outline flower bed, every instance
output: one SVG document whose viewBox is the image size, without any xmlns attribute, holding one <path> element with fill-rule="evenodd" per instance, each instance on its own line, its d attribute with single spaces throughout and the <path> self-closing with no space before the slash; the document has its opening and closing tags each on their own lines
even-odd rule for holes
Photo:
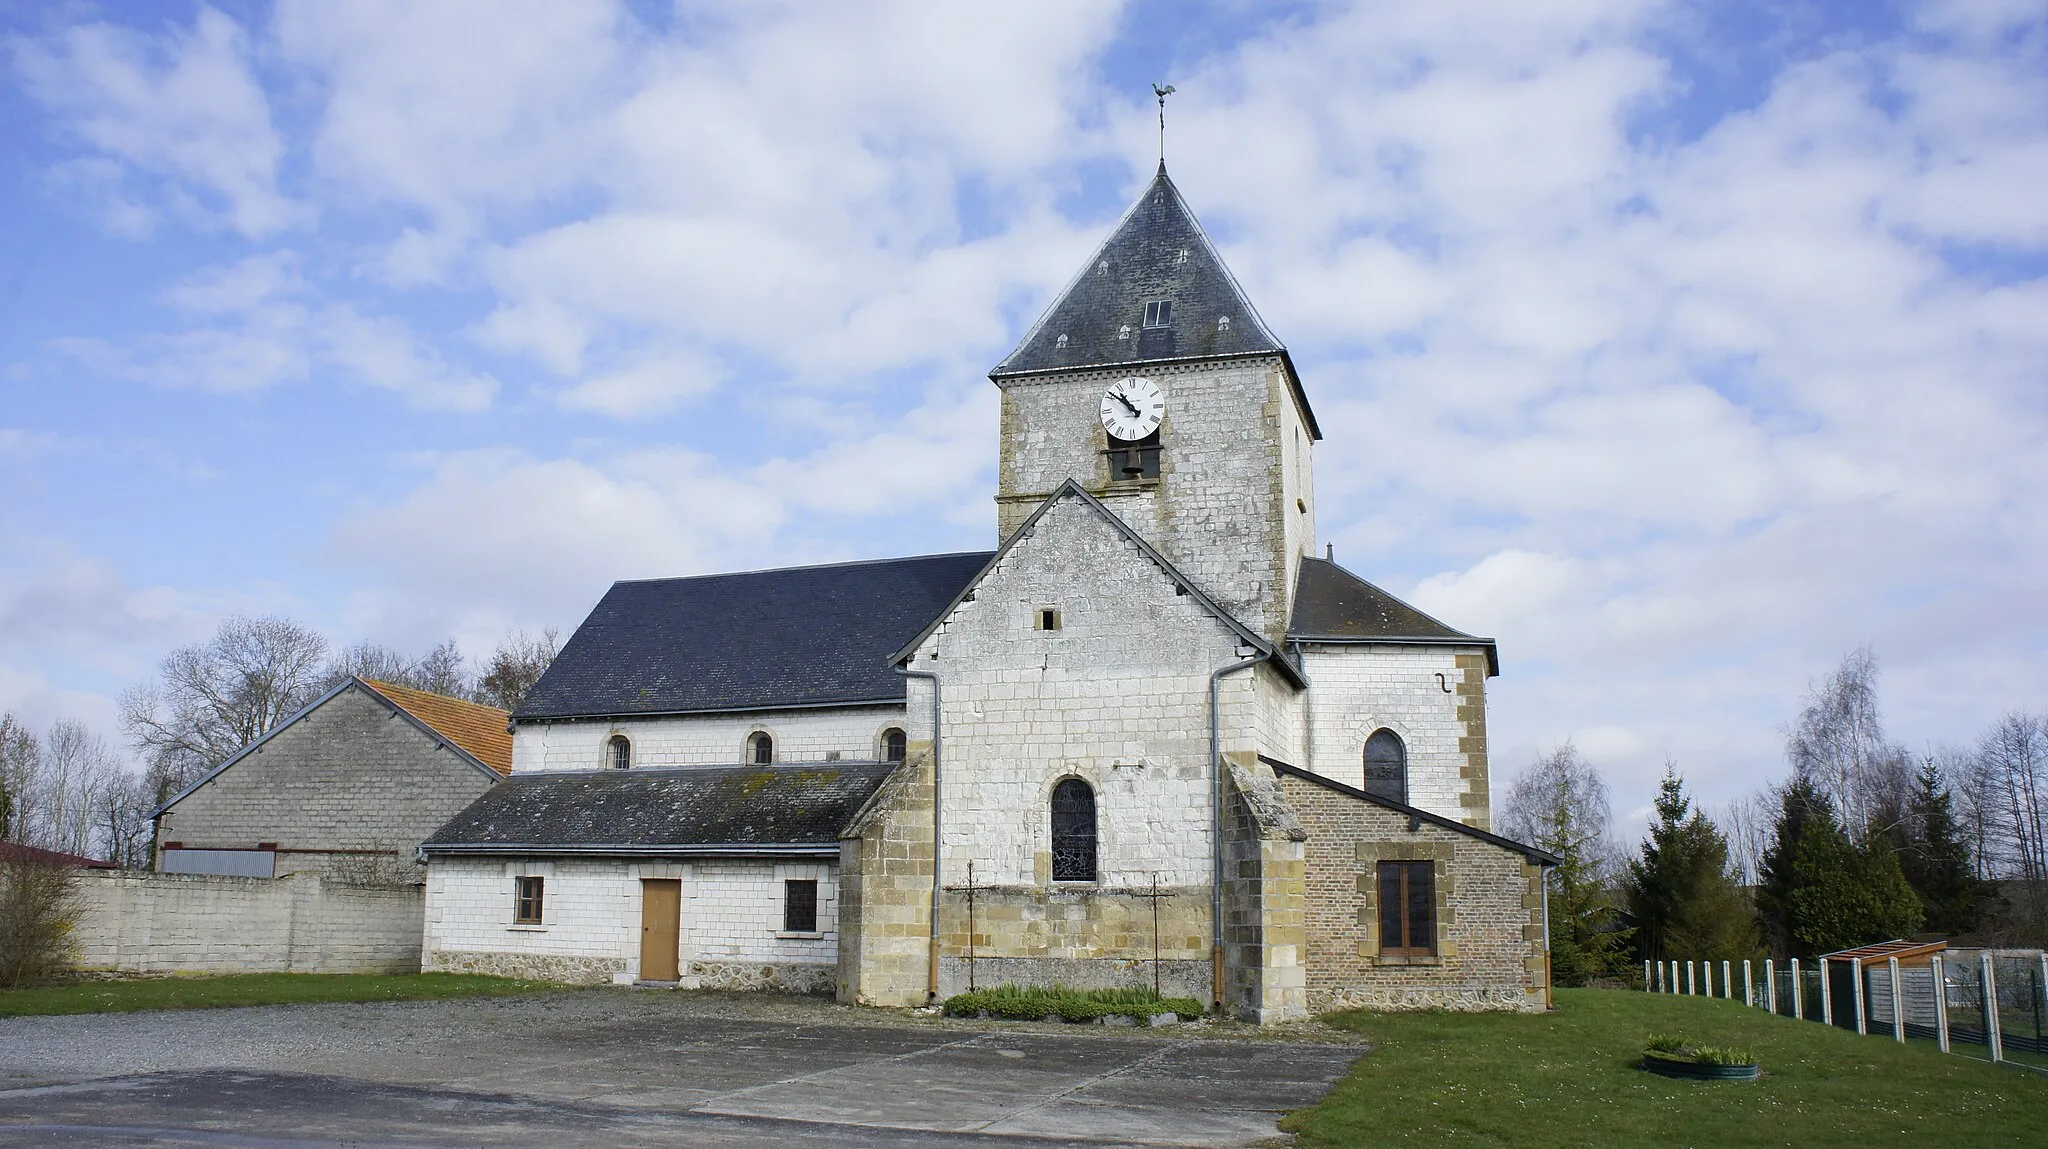
<svg viewBox="0 0 2048 1149">
<path fill-rule="evenodd" d="M 1652 1035 L 1646 1044 L 1641 1063 L 1643 1069 L 1663 1076 L 1683 1079 L 1749 1081 L 1757 1080 L 1760 1070 L 1752 1053 L 1746 1050 L 1701 1044 L 1684 1037 Z"/>
<path fill-rule="evenodd" d="M 1003 986 L 950 997 L 943 1005 L 945 1015 L 1027 1021 L 1061 1021 L 1071 1023 L 1113 1023 L 1111 1019 L 1125 1019 L 1134 1024 L 1158 1024 L 1170 1015 L 1175 1021 L 1198 1018 L 1206 1011 L 1194 998 L 1163 998 L 1147 990 L 1080 990 L 1060 986 L 1046 987 Z"/>
</svg>

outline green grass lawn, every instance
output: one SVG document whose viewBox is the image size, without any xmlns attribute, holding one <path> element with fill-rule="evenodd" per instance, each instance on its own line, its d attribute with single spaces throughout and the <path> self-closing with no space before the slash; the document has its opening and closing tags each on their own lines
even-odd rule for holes
<svg viewBox="0 0 2048 1149">
<path fill-rule="evenodd" d="M 1346 1013 L 1326 1019 L 1368 1038 L 1376 1047 L 1322 1104 L 1287 1119 L 1304 1146 L 1500 1145 L 1505 1146 L 1855 1146 L 1905 1144 L 1933 1146 L 2048 1145 L 2048 1075 L 1939 1053 L 1932 1042 L 1898 1043 L 1748 1010 L 1737 1002 L 1598 990 L 1562 990 L 1549 1015 Z M 1637 1069 L 1645 1038 L 1652 1033 L 1683 1034 L 1701 1042 L 1749 1049 L 1766 1075 L 1755 1084 L 1674 1081 Z"/>
<path fill-rule="evenodd" d="M 54 987 L 0 990 L 0 1017 L 174 1009 L 192 1009 L 296 1003 L 382 1001 L 517 994 L 562 988 L 548 983 L 462 974 L 352 975 L 268 973 L 206 977 L 173 977 L 84 982 Z"/>
</svg>

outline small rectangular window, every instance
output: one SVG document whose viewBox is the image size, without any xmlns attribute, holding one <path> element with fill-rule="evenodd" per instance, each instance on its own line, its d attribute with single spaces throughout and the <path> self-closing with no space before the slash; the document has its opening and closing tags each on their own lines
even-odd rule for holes
<svg viewBox="0 0 2048 1149">
<path fill-rule="evenodd" d="M 544 878 L 539 876 L 523 876 L 516 879 L 516 893 L 515 924 L 541 924 L 543 915 Z"/>
<path fill-rule="evenodd" d="M 1430 956 L 1436 953 L 1434 922 L 1434 863 L 1427 861 L 1379 862 L 1378 869 L 1380 952 L 1388 956 Z"/>
<path fill-rule="evenodd" d="M 818 932 L 818 884 L 817 880 L 786 880 L 785 885 L 785 904 L 783 928 L 784 932 Z"/>
<path fill-rule="evenodd" d="M 1144 327 L 1149 328 L 1157 328 L 1170 326 L 1172 302 L 1168 301 L 1152 301 L 1145 305 Z"/>
<path fill-rule="evenodd" d="M 1034 628 L 1044 631 L 1053 631 L 1061 629 L 1062 622 L 1060 613 L 1057 608 L 1046 607 L 1038 609 Z"/>
</svg>

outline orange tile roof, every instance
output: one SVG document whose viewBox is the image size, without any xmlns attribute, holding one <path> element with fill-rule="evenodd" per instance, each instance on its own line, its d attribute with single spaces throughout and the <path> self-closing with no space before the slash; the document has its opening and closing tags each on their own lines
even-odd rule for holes
<svg viewBox="0 0 2048 1149">
<path fill-rule="evenodd" d="M 364 680 L 367 685 L 501 775 L 509 775 L 511 771 L 513 738 L 508 729 L 509 713 L 502 709 L 473 703 L 449 696 L 373 680 Z"/>
</svg>

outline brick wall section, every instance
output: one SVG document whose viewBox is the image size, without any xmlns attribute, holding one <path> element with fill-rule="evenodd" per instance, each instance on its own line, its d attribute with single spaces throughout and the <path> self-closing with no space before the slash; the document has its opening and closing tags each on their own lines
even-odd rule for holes
<svg viewBox="0 0 2048 1149">
<path fill-rule="evenodd" d="M 1312 448 L 1279 357 L 1224 362 L 1132 367 L 1003 380 L 998 503 L 999 542 L 1007 536 L 1069 476 L 1081 482 L 1210 594 L 1254 629 L 1276 640 L 1285 632 L 1298 557 L 1315 548 Z M 1099 414 L 1101 398 L 1112 383 L 1133 373 L 1151 379 L 1166 397 L 1167 411 L 1161 429 L 1161 476 L 1155 483 L 1112 483 Z"/>
<path fill-rule="evenodd" d="M 187 848 L 251 849 L 266 841 L 279 844 L 278 872 L 330 871 L 328 854 L 339 851 L 378 851 L 409 863 L 416 845 L 496 781 L 360 688 L 343 691 L 199 787 L 161 816 L 158 843 L 177 841 Z"/>
<path fill-rule="evenodd" d="M 1383 1009 L 1429 1008 L 1538 1011 L 1545 1008 L 1546 974 L 1540 868 L 1515 851 L 1423 821 L 1413 829 L 1404 815 L 1295 777 L 1281 776 L 1278 781 L 1307 832 L 1307 999 L 1313 1012 L 1359 1007 Z M 1434 861 L 1438 902 L 1438 956 L 1433 959 L 1383 959 L 1378 951 L 1376 863 L 1383 860 Z"/>
<path fill-rule="evenodd" d="M 642 879 L 678 878 L 683 896 L 677 955 L 684 985 L 699 988 L 755 989 L 806 993 L 831 992 L 839 947 L 836 866 L 831 861 L 711 860 L 689 862 L 594 859 L 436 858 L 428 868 L 423 966 L 430 971 L 480 972 L 591 984 L 635 981 L 640 973 Z M 782 933 L 783 881 L 794 878 L 819 881 L 819 931 L 801 935 Z M 537 925 L 515 923 L 515 878 L 536 875 L 546 879 L 542 921 Z"/>
<path fill-rule="evenodd" d="M 80 913 L 74 939 L 82 969 L 131 973 L 232 973 L 249 972 L 406 973 L 419 971 L 422 904 L 420 887 L 364 888 L 344 886 L 308 872 L 277 879 L 82 870 L 78 889 Z"/>
<path fill-rule="evenodd" d="M 711 715 L 520 723 L 514 738 L 514 771 L 599 769 L 610 766 L 607 743 L 613 734 L 623 734 L 631 740 L 635 766 L 727 765 L 746 762 L 747 741 L 755 731 L 767 731 L 775 740 L 776 760 L 783 762 L 820 762 L 835 754 L 846 760 L 874 761 L 882 756 L 881 733 L 888 727 L 903 727 L 912 739 L 928 739 L 929 708 L 910 715 L 901 703 L 885 706 L 754 712 Z"/>
<path fill-rule="evenodd" d="M 1355 788 L 1363 788 L 1365 739 L 1382 727 L 1400 735 L 1408 751 L 1408 803 L 1485 830 L 1491 824 L 1485 705 L 1485 655 L 1477 648 L 1383 645 L 1310 645 L 1302 657 L 1312 690 L 1310 753 L 1303 758 L 1273 755 Z"/>
</svg>

